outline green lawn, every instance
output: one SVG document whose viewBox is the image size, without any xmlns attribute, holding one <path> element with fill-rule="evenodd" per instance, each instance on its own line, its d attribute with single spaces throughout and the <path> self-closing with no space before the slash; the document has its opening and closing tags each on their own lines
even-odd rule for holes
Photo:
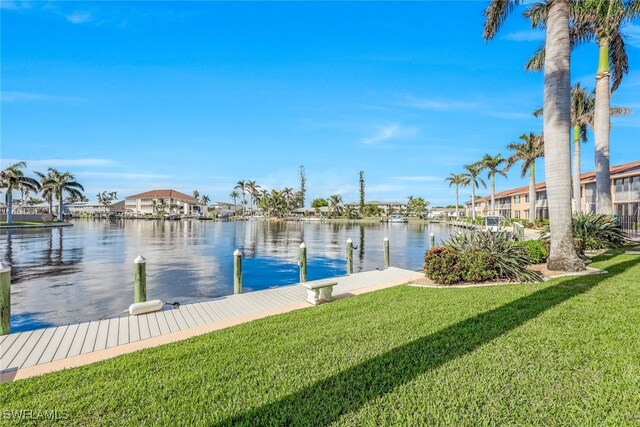
<svg viewBox="0 0 640 427">
<path fill-rule="evenodd" d="M 593 265 L 610 271 L 608 275 L 569 278 L 538 284 L 458 289 L 430 289 L 401 286 L 249 323 L 162 347 L 131 354 L 97 364 L 0 386 L 0 411 L 19 409 L 68 411 L 68 424 L 159 425 L 393 425 L 640 425 L 640 256 L 598 257 Z"/>
</svg>

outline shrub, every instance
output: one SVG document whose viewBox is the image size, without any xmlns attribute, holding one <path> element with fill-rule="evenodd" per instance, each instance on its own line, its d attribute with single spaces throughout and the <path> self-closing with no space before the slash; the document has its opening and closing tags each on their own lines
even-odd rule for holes
<svg viewBox="0 0 640 427">
<path fill-rule="evenodd" d="M 434 247 L 426 252 L 425 257 L 424 271 L 426 276 L 438 283 L 448 285 L 462 281 L 462 274 L 459 254 L 450 247 L 446 246 Z"/>
<path fill-rule="evenodd" d="M 497 273 L 498 278 L 514 280 L 525 282 L 540 281 L 541 277 L 536 273 L 527 269 L 526 266 L 532 263 L 528 251 L 507 233 L 503 232 L 481 232 L 477 233 L 464 234 L 452 237 L 445 245 L 449 245 L 459 253 L 483 252 L 493 257 L 493 268 Z"/>
<path fill-rule="evenodd" d="M 498 277 L 498 273 L 494 267 L 495 263 L 495 258 L 491 254 L 480 251 L 473 251 L 460 254 L 459 256 L 461 269 L 462 269 L 462 279 L 467 282 L 480 282 L 497 279 Z"/>
<path fill-rule="evenodd" d="M 583 257 L 585 250 L 608 249 L 617 248 L 627 243 L 628 239 L 618 222 L 610 215 L 587 214 L 583 213 L 577 213 L 573 215 L 572 224 L 574 243 L 577 253 Z M 546 242 L 550 239 L 548 224 L 544 229 L 540 239 Z"/>
<path fill-rule="evenodd" d="M 528 253 L 531 263 L 536 264 L 544 263 L 547 259 L 548 255 L 548 250 L 547 246 L 544 241 L 536 240 L 527 240 L 519 242 L 519 245 L 523 247 Z"/>
</svg>

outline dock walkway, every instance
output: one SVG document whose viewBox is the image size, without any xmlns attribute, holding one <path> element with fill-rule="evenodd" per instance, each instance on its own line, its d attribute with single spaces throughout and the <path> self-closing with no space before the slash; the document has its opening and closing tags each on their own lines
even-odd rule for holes
<svg viewBox="0 0 640 427">
<path fill-rule="evenodd" d="M 0 337 L 0 382 L 30 375 L 15 375 L 19 371 L 41 365 L 55 364 L 59 369 L 85 363 L 58 363 L 65 360 L 122 346 L 124 350 L 110 352 L 114 355 L 146 347 L 145 345 L 127 346 L 129 344 L 149 340 L 152 347 L 153 338 L 170 335 L 200 328 L 203 333 L 224 327 L 277 313 L 311 306 L 306 301 L 306 289 L 298 284 L 223 297 L 208 301 L 183 305 L 175 309 L 168 308 L 160 311 L 136 316 L 127 315 L 101 320 L 14 333 Z M 368 288 L 379 288 L 403 284 L 423 276 L 418 272 L 391 267 L 387 269 L 352 274 L 331 279 L 338 283 L 334 289 L 334 295 L 338 298 L 349 296 L 351 292 Z M 183 333 L 183 337 L 172 338 L 166 342 L 179 340 L 199 333 Z M 93 360 L 100 360 L 108 357 L 93 356 Z M 40 371 L 55 370 L 44 367 Z"/>
</svg>

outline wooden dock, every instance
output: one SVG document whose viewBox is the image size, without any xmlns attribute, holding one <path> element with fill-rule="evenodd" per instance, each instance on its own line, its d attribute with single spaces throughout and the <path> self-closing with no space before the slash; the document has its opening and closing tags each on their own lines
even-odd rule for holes
<svg viewBox="0 0 640 427">
<path fill-rule="evenodd" d="M 232 295 L 208 301 L 183 305 L 175 309 L 170 308 L 137 316 L 124 316 L 94 321 L 21 332 L 0 336 L 0 374 L 2 381 L 11 380 L 15 375 L 8 376 L 3 374 L 70 358 L 178 332 L 249 316 L 264 317 L 259 314 L 306 302 L 306 289 L 297 284 L 236 295 Z M 386 269 L 359 273 L 330 279 L 339 283 L 334 287 L 334 295 L 339 298 L 346 296 L 353 291 L 364 288 L 399 285 L 421 277 L 423 273 L 391 267 Z"/>
</svg>

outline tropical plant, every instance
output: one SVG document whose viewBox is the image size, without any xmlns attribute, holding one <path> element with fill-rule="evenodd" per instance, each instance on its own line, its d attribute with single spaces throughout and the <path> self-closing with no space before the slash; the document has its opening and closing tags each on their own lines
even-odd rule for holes
<svg viewBox="0 0 640 427">
<path fill-rule="evenodd" d="M 84 187 L 75 180 L 75 176 L 69 172 L 60 172 L 53 168 L 49 168 L 49 172 L 42 184 L 44 188 L 50 188 L 53 194 L 57 198 L 59 203 L 58 214 L 58 220 L 62 222 L 64 213 L 64 194 L 66 193 L 73 197 L 78 197 L 82 196 L 81 191 L 84 191 Z"/>
<path fill-rule="evenodd" d="M 210 197 L 206 195 L 203 195 L 201 198 L 200 202 L 204 205 L 207 206 L 210 201 Z"/>
<path fill-rule="evenodd" d="M 294 192 L 293 188 L 287 187 L 285 187 L 281 192 L 281 194 L 284 199 L 286 210 L 289 211 L 296 207 L 296 195 Z"/>
<path fill-rule="evenodd" d="M 311 203 L 311 207 L 314 208 L 318 208 L 330 206 L 327 200 L 323 198 L 315 198 Z"/>
<path fill-rule="evenodd" d="M 407 205 L 407 210 L 409 214 L 415 214 L 420 215 L 425 213 L 427 209 L 427 205 L 431 204 L 422 197 L 415 198 L 409 195 Z"/>
<path fill-rule="evenodd" d="M 344 208 L 344 214 L 347 218 L 352 219 L 359 219 L 360 217 L 360 210 L 351 205 L 346 205 Z"/>
<path fill-rule="evenodd" d="M 49 204 L 49 209 L 48 211 L 49 215 L 53 215 L 53 203 L 54 195 L 51 186 L 45 186 L 44 184 L 48 179 L 51 175 L 51 170 L 48 170 L 47 176 L 40 172 L 34 172 L 40 179 L 40 183 L 41 193 L 44 198 Z"/>
<path fill-rule="evenodd" d="M 365 186 L 364 171 L 360 171 L 359 174 L 359 205 L 360 210 L 364 215 L 365 199 Z"/>
<path fill-rule="evenodd" d="M 528 240 L 520 241 L 519 244 L 527 251 L 532 264 L 540 264 L 546 262 L 548 254 L 548 249 L 546 244 L 542 241 L 538 239 L 539 240 Z"/>
<path fill-rule="evenodd" d="M 573 129 L 572 191 L 574 202 L 574 212 L 581 212 L 581 185 L 580 181 L 581 171 L 581 142 L 587 142 L 587 127 L 590 126 L 593 130 L 594 120 L 595 94 L 588 91 L 577 82 L 571 89 L 571 122 Z M 628 108 L 616 107 L 610 107 L 610 114 L 612 117 L 626 115 L 632 111 Z M 543 114 L 543 109 L 541 108 L 534 112 L 535 117 Z"/>
<path fill-rule="evenodd" d="M 460 253 L 476 253 L 483 252 L 493 257 L 493 267 L 497 272 L 499 278 L 515 280 L 525 282 L 540 281 L 540 276 L 536 273 L 525 268 L 533 262 L 527 250 L 520 245 L 519 242 L 513 239 L 510 234 L 503 232 L 475 232 L 473 233 L 467 233 L 454 236 L 448 241 L 444 243 Z"/>
<path fill-rule="evenodd" d="M 445 182 L 449 182 L 449 187 L 456 185 L 455 186 L 455 191 L 456 203 L 455 207 L 456 211 L 456 218 L 460 218 L 459 209 L 459 190 L 460 186 L 464 186 L 468 185 L 468 178 L 463 174 L 458 174 L 450 173 L 449 177 L 445 178 Z"/>
<path fill-rule="evenodd" d="M 236 186 L 234 188 L 235 190 L 239 190 L 242 198 L 242 214 L 244 215 L 246 203 L 246 199 L 245 195 L 246 195 L 247 188 L 246 184 L 244 180 L 242 180 L 237 182 Z"/>
<path fill-rule="evenodd" d="M 488 154 L 485 154 L 479 163 L 483 170 L 487 170 L 487 176 L 491 183 L 491 211 L 492 215 L 495 215 L 495 175 L 501 175 L 506 178 L 507 177 L 506 172 L 507 168 L 501 166 L 506 164 L 507 161 L 499 154 L 492 156 Z"/>
<path fill-rule="evenodd" d="M 506 148 L 514 153 L 507 159 L 507 167 L 509 168 L 519 161 L 521 161 L 521 178 L 524 178 L 527 173 L 529 174 L 528 205 L 529 203 L 529 221 L 534 222 L 536 218 L 536 209 L 535 205 L 536 201 L 535 180 L 535 160 L 544 156 L 544 148 L 543 137 L 532 132 L 528 134 L 523 134 L 518 138 L 523 142 L 517 143 L 511 143 Z"/>
<path fill-rule="evenodd" d="M 339 215 L 342 210 L 342 206 L 341 206 L 343 202 L 341 195 L 340 195 L 335 194 L 330 196 L 328 200 L 329 204 L 329 212 L 331 216 L 335 216 Z"/>
<path fill-rule="evenodd" d="M 117 192 L 115 191 L 110 192 L 104 191 L 102 193 L 98 193 L 97 195 L 97 199 L 98 203 L 104 207 L 106 212 L 111 205 L 113 201 L 113 200 L 117 200 Z"/>
<path fill-rule="evenodd" d="M 570 116 L 570 53 L 571 45 L 570 22 L 570 0 L 549 0 L 530 6 L 529 10 L 535 8 L 544 9 L 543 19 L 538 22 L 546 28 L 544 55 L 544 123 L 543 127 L 544 141 L 546 184 L 552 237 L 547 265 L 550 270 L 578 271 L 584 269 L 584 263 L 578 256 L 574 247 L 571 222 L 570 157 L 569 153 L 571 121 Z M 483 33 L 485 40 L 490 40 L 496 35 L 500 27 L 519 1 L 515 0 L 492 0 L 485 12 L 486 20 Z"/>
<path fill-rule="evenodd" d="M 200 194 L 198 190 L 194 190 L 192 194 L 195 199 L 198 200 L 200 196 Z"/>
<path fill-rule="evenodd" d="M 472 219 L 475 220 L 476 216 L 475 202 L 476 198 L 475 191 L 481 185 L 486 189 L 486 184 L 483 179 L 479 177 L 479 176 L 482 171 L 482 166 L 478 163 L 475 163 L 467 165 L 463 167 L 467 172 L 463 173 L 464 181 L 461 185 L 465 187 L 471 184 L 471 195 L 472 215 Z"/>
<path fill-rule="evenodd" d="M 617 221 L 612 216 L 599 214 L 585 213 L 578 212 L 573 217 L 572 224 L 575 246 L 579 254 L 583 256 L 585 250 L 608 249 L 616 248 L 628 243 L 628 238 Z M 540 239 L 547 242 L 550 238 L 549 226 L 545 226 Z"/>
<path fill-rule="evenodd" d="M 306 178 L 305 169 L 303 165 L 301 165 L 299 171 L 300 185 L 299 190 L 297 194 L 297 207 L 303 208 L 305 206 L 306 194 Z"/>
<path fill-rule="evenodd" d="M 257 199 L 260 188 L 259 184 L 258 186 L 256 182 L 256 181 L 249 180 L 246 184 L 246 189 L 249 195 L 250 199 L 250 209 L 253 210 L 254 203 Z"/>
<path fill-rule="evenodd" d="M 13 200 L 13 196 L 12 191 L 21 188 L 27 188 L 33 191 L 39 191 L 40 185 L 37 180 L 24 175 L 23 169 L 27 166 L 25 162 L 17 162 L 0 171 L 0 188 L 5 189 L 6 192 L 5 197 L 7 212 L 7 224 L 11 224 L 13 218 L 12 214 Z"/>
<path fill-rule="evenodd" d="M 237 200 L 240 196 L 238 192 L 234 190 L 229 195 L 229 197 L 233 200 L 234 206 L 234 215 L 236 214 L 237 210 Z"/>
<path fill-rule="evenodd" d="M 162 197 L 155 199 L 152 201 L 153 207 L 154 212 L 158 214 L 163 218 L 164 218 L 165 209 L 168 207 L 165 198 Z"/>
<path fill-rule="evenodd" d="M 376 217 L 381 215 L 381 210 L 379 206 L 374 204 L 366 204 L 362 213 L 366 216 L 372 217 Z"/>
</svg>

